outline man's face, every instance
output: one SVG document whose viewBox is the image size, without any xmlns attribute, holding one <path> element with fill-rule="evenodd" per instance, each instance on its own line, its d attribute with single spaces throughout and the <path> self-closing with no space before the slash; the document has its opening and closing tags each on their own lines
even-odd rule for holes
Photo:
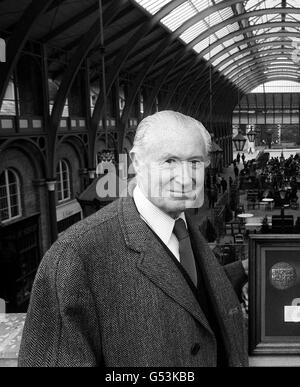
<svg viewBox="0 0 300 387">
<path fill-rule="evenodd" d="M 204 198 L 204 167 L 205 147 L 198 128 L 178 129 L 174 128 L 161 131 L 155 128 L 148 139 L 144 155 L 135 155 L 134 160 L 137 173 L 137 181 L 141 189 L 151 202 L 159 208 L 173 217 L 177 216 L 183 211 L 188 208 L 194 208 L 202 206 Z"/>
</svg>

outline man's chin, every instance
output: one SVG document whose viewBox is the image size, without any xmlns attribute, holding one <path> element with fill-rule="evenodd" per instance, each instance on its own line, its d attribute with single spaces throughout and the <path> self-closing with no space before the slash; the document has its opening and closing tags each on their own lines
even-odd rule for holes
<svg viewBox="0 0 300 387">
<path fill-rule="evenodd" d="M 167 205 L 165 206 L 167 210 L 167 212 L 173 213 L 175 212 L 179 213 L 191 208 L 198 208 L 202 206 L 203 204 L 203 200 L 199 199 L 194 200 L 190 199 L 186 200 L 181 200 L 176 199 L 169 201 Z"/>
</svg>

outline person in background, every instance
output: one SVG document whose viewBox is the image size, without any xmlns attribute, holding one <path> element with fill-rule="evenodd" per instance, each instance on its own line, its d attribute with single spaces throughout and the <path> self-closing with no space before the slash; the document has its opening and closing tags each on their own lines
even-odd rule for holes
<svg viewBox="0 0 300 387">
<path fill-rule="evenodd" d="M 234 172 L 236 180 L 237 179 L 239 175 L 239 167 L 238 169 L 237 165 L 234 166 Z"/>
<path fill-rule="evenodd" d="M 223 195 L 226 191 L 227 189 L 227 182 L 223 176 L 221 180 L 222 191 Z"/>
</svg>

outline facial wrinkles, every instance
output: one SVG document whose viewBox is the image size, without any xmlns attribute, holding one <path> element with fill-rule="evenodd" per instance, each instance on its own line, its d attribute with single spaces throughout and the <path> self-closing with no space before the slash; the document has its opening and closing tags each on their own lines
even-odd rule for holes
<svg viewBox="0 0 300 387">
<path fill-rule="evenodd" d="M 189 130 L 183 131 L 179 129 L 158 131 L 160 130 L 155 130 L 148 136 L 146 145 L 140 156 L 143 166 L 139 177 L 140 183 L 148 197 L 156 198 L 156 200 L 162 200 L 166 199 L 170 204 L 180 205 L 180 201 L 189 201 L 189 203 L 196 199 L 203 184 L 204 165 L 197 169 L 191 168 L 191 160 L 203 160 L 205 149 L 202 137 L 196 127 Z M 173 156 L 177 160 L 176 164 L 176 168 L 171 168 L 166 162 L 166 158 Z"/>
</svg>

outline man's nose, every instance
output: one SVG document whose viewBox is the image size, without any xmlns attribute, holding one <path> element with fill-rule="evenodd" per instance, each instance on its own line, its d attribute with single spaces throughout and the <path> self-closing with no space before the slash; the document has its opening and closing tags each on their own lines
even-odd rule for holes
<svg viewBox="0 0 300 387">
<path fill-rule="evenodd" d="M 192 169 L 188 162 L 182 162 L 181 165 L 177 174 L 177 178 L 182 187 L 182 190 L 186 189 L 188 187 L 192 187 L 193 176 L 192 175 Z"/>
</svg>

